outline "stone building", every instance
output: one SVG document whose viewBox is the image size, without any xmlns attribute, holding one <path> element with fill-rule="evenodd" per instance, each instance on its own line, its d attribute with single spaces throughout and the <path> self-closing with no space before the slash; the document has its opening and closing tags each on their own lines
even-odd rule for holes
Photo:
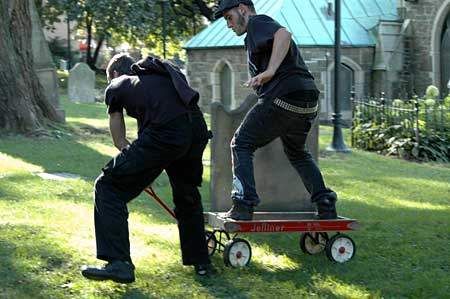
<svg viewBox="0 0 450 299">
<path fill-rule="evenodd" d="M 342 45 L 342 85 L 340 99 L 344 119 L 349 119 L 351 115 L 350 93 L 353 89 L 357 96 L 374 96 L 383 91 L 389 97 L 393 98 L 410 96 L 415 93 L 419 95 L 423 94 L 428 85 L 433 84 L 446 94 L 450 73 L 450 0 L 342 0 L 342 27 L 341 31 Z M 201 92 L 201 106 L 207 110 L 211 102 L 220 101 L 231 110 L 237 108 L 253 91 L 241 86 L 248 78 L 247 59 L 244 47 L 244 36 L 238 37 L 227 27 L 223 18 L 214 22 L 186 43 L 184 47 L 187 53 L 187 73 L 191 84 Z M 254 0 L 257 13 L 269 15 L 292 32 L 293 37 L 316 80 L 321 93 L 321 119 L 325 121 L 330 120 L 333 112 L 334 32 L 334 0 Z"/>
</svg>

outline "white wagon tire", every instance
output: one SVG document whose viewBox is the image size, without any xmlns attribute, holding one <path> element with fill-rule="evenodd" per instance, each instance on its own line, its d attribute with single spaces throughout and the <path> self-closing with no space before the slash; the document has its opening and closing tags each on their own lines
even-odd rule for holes
<svg viewBox="0 0 450 299">
<path fill-rule="evenodd" d="M 356 247 L 354 241 L 349 237 L 345 235 L 341 234 L 337 234 L 330 239 L 327 243 L 325 248 L 328 259 L 334 262 L 340 263 L 344 263 L 352 259 L 356 252 Z"/>
<path fill-rule="evenodd" d="M 244 267 L 248 265 L 251 259 L 252 252 L 250 244 L 246 240 L 238 238 L 234 238 L 236 239 L 229 240 L 226 244 L 224 248 L 223 256 L 224 258 L 224 262 L 226 266 L 230 266 L 238 268 L 239 267 Z"/>
</svg>

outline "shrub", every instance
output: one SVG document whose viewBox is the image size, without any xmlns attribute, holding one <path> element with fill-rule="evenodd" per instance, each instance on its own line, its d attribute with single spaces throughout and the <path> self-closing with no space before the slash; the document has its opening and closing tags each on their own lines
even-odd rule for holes
<svg viewBox="0 0 450 299">
<path fill-rule="evenodd" d="M 409 100 L 396 99 L 392 100 L 378 99 L 356 100 L 354 107 L 354 117 L 352 121 L 352 140 L 353 146 L 364 150 L 375 151 L 385 155 L 395 155 L 405 159 L 409 159 L 421 161 L 431 161 L 450 162 L 450 95 L 443 100 L 433 99 L 438 91 L 431 85 L 427 90 L 427 95 L 423 98 L 415 97 Z"/>
</svg>

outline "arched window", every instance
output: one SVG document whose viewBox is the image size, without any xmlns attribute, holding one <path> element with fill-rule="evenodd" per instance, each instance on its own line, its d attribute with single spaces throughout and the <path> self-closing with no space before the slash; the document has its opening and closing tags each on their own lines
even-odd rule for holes
<svg viewBox="0 0 450 299">
<path fill-rule="evenodd" d="M 449 14 L 444 25 L 441 38 L 440 60 L 441 74 L 441 84 L 440 89 L 443 94 L 447 94 L 448 88 L 447 90 L 447 85 L 450 79 L 450 14 Z"/>
<path fill-rule="evenodd" d="M 232 88 L 231 71 L 230 67 L 225 63 L 222 68 L 220 72 L 220 89 L 221 101 L 224 106 L 228 108 L 230 108 L 232 103 Z"/>
<path fill-rule="evenodd" d="M 341 111 L 351 111 L 351 92 L 355 85 L 354 70 L 347 65 L 342 63 L 340 71 L 340 93 L 339 98 Z M 334 71 L 332 71 L 331 82 L 331 100 L 333 104 L 334 102 Z"/>
</svg>

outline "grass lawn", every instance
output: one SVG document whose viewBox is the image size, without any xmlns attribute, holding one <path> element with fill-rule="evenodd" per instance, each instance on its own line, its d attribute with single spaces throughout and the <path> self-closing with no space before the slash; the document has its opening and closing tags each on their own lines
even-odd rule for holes
<svg viewBox="0 0 450 299">
<path fill-rule="evenodd" d="M 84 279 L 78 271 L 83 264 L 96 264 L 92 196 L 93 183 L 101 168 L 116 151 L 112 146 L 107 127 L 107 117 L 104 104 L 75 104 L 62 97 L 62 103 L 67 115 L 67 125 L 52 130 L 53 139 L 29 139 L 17 136 L 0 136 L 0 277 L 0 298 L 171 298 L 387 298 L 449 298 L 450 290 L 450 165 L 428 163 L 413 163 L 356 150 L 349 154 L 328 153 L 323 150 L 331 143 L 331 128 L 323 127 L 320 139 L 321 156 L 320 162 L 327 184 L 339 193 L 338 210 L 341 215 L 358 219 L 362 227 L 359 231 L 350 233 L 358 249 L 354 259 L 344 264 L 334 264 L 323 255 L 309 256 L 299 251 L 299 233 L 241 235 L 252 244 L 253 256 L 250 265 L 244 269 L 225 268 L 221 254 L 214 254 L 213 262 L 220 272 L 215 278 L 196 278 L 192 269 L 181 265 L 177 227 L 169 215 L 144 193 L 129 205 L 132 254 L 135 263 L 137 280 L 134 284 L 124 285 L 111 282 L 95 282 Z M 171 193 L 167 178 L 163 175 L 154 186 L 157 193 L 169 203 Z M 43 172 L 53 173 L 66 172 L 80 177 L 61 180 L 42 179 L 38 174 Z M 208 211 L 209 168 L 206 167 L 202 194 Z M 127 123 L 128 134 L 133 136 L 136 126 L 130 119 Z"/>
</svg>

